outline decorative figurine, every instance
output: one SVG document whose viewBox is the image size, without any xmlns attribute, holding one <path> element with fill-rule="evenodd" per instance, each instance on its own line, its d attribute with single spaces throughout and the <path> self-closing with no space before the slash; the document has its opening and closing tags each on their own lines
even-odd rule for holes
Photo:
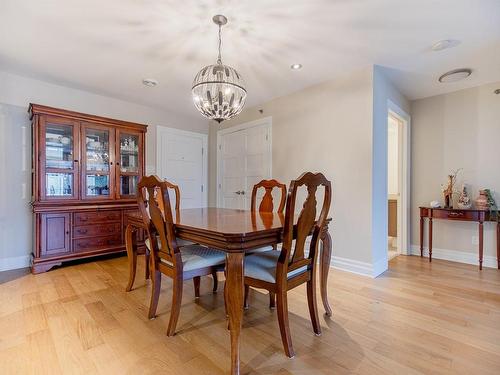
<svg viewBox="0 0 500 375">
<path fill-rule="evenodd" d="M 457 169 L 450 174 L 448 176 L 448 182 L 446 186 L 442 185 L 441 186 L 442 191 L 444 196 L 444 208 L 452 208 L 453 206 L 453 193 L 457 193 L 454 189 L 454 185 L 456 181 L 457 177 L 458 174 L 461 169 Z"/>
<path fill-rule="evenodd" d="M 470 209 L 472 206 L 472 201 L 468 193 L 467 189 L 465 185 L 462 185 L 462 190 L 458 199 L 457 205 L 459 209 Z"/>
</svg>

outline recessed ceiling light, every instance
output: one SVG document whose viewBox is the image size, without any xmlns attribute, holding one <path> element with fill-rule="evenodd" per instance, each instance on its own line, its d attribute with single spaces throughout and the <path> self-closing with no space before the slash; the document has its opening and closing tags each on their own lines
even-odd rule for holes
<svg viewBox="0 0 500 375">
<path fill-rule="evenodd" d="M 472 70 L 468 68 L 460 68 L 462 69 L 457 69 L 447 72 L 440 76 L 438 80 L 442 83 L 455 82 L 466 78 L 470 76 L 472 72 Z"/>
<path fill-rule="evenodd" d="M 297 64 L 292 64 L 291 67 L 292 70 L 298 70 L 302 68 L 302 64 L 301 64 L 295 63 Z"/>
<path fill-rule="evenodd" d="M 146 86 L 150 87 L 154 87 L 158 85 L 159 82 L 156 80 L 152 78 L 146 78 L 142 80 L 142 83 Z"/>
<path fill-rule="evenodd" d="M 449 39 L 445 39 L 437 42 L 432 45 L 431 48 L 434 51 L 441 51 L 445 49 L 452 48 L 458 46 L 461 42 L 458 40 Z"/>
</svg>

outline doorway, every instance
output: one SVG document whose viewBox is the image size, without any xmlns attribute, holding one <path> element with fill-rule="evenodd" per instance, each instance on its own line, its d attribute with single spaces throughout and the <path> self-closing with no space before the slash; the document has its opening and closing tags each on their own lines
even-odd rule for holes
<svg viewBox="0 0 500 375">
<path fill-rule="evenodd" d="M 400 199 L 400 179 L 402 166 L 400 153 L 401 147 L 401 141 L 400 139 L 402 127 L 402 121 L 396 117 L 393 113 L 389 112 L 388 117 L 388 159 L 387 157 L 388 165 L 388 238 L 388 259 L 390 260 L 400 254 L 400 247 L 398 242 L 400 227 L 398 220 L 398 212 L 401 204 Z"/>
<path fill-rule="evenodd" d="M 409 115 L 396 105 L 389 100 L 388 107 L 387 125 L 388 129 L 387 133 L 388 137 L 387 142 L 387 179 L 388 228 L 387 239 L 388 261 L 401 254 L 410 255 L 409 234 L 410 206 L 409 202 L 410 196 L 410 119 Z"/>
<path fill-rule="evenodd" d="M 198 208 L 207 206 L 207 157 L 206 153 L 208 140 L 207 134 L 186 131 L 158 126 L 157 129 L 157 175 L 161 178 L 178 185 L 181 192 L 180 208 Z"/>
<path fill-rule="evenodd" d="M 263 179 L 271 178 L 272 155 L 271 148 L 272 143 L 271 136 L 271 118 L 269 117 L 218 131 L 217 136 L 217 206 L 222 208 L 243 209 L 250 209 L 252 188 L 255 184 Z"/>
</svg>

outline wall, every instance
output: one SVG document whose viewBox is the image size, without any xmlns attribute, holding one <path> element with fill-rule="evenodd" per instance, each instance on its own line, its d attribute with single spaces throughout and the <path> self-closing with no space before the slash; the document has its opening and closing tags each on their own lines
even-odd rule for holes
<svg viewBox="0 0 500 375">
<path fill-rule="evenodd" d="M 433 200 L 443 201 L 440 185 L 446 183 L 446 175 L 452 170 L 463 168 L 459 175 L 457 189 L 463 182 L 467 184 L 474 200 L 478 194 L 478 189 L 486 187 L 494 190 L 496 202 L 500 203 L 500 155 L 498 151 L 500 138 L 500 95 L 496 95 L 492 92 L 500 86 L 500 82 L 423 99 L 412 102 L 412 243 L 416 252 L 419 243 L 418 206 L 427 205 Z M 446 256 L 456 260 L 477 264 L 477 245 L 472 245 L 472 237 L 477 235 L 477 225 L 468 223 L 439 221 L 435 220 L 434 225 L 433 246 L 436 257 Z M 495 266 L 496 251 L 494 227 L 493 223 L 486 223 L 484 243 L 485 265 Z M 427 236 L 424 243 L 427 244 Z"/>
<path fill-rule="evenodd" d="M 272 166 L 274 178 L 287 183 L 292 179 L 297 177 L 304 171 L 321 171 L 333 182 L 333 200 L 330 214 L 333 218 L 333 223 L 330 229 L 334 245 L 333 265 L 345 266 L 356 272 L 370 274 L 372 261 L 371 246 L 372 236 L 370 210 L 371 205 L 372 127 L 373 90 L 372 85 L 373 70 L 368 68 L 336 80 L 320 84 L 289 95 L 272 100 L 260 106 L 246 109 L 233 120 L 221 124 L 223 128 L 265 117 L 272 116 L 273 161 Z M 219 125 L 213 122 L 210 126 L 210 177 L 210 205 L 216 205 L 216 136 Z"/>
<path fill-rule="evenodd" d="M 154 173 L 156 168 L 156 126 L 165 126 L 206 133 L 208 132 L 208 122 L 201 117 L 192 118 L 169 113 L 158 109 L 92 93 L 49 83 L 0 71 L 0 200 L 0 270 L 16 268 L 26 266 L 31 249 L 31 214 L 29 208 L 30 182 L 30 125 L 27 109 L 30 102 L 119 119 L 149 124 L 146 142 L 146 173 Z M 23 157 L 28 153 L 27 161 L 23 162 Z M 23 126 L 28 130 L 23 133 Z"/>
<path fill-rule="evenodd" d="M 410 104 L 406 98 L 402 95 L 386 76 L 384 72 L 385 68 L 374 65 L 373 72 L 373 154 L 371 161 L 372 163 L 372 201 L 371 212 L 373 239 L 372 242 L 372 260 L 375 274 L 377 275 L 388 269 L 388 245 L 387 241 L 388 227 L 387 181 L 388 169 L 387 153 L 388 145 L 388 127 L 389 101 L 393 103 L 402 110 L 410 115 Z M 407 249 L 401 249 L 403 253 Z"/>
</svg>

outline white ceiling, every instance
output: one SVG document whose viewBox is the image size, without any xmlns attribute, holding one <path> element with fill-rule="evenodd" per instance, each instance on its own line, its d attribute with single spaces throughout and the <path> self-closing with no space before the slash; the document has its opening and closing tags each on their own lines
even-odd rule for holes
<svg viewBox="0 0 500 375">
<path fill-rule="evenodd" d="M 200 68 L 215 61 L 217 30 L 210 17 L 220 12 L 230 19 L 223 31 L 223 61 L 239 70 L 245 79 L 249 91 L 247 106 L 255 105 L 353 70 L 376 64 L 387 66 L 386 73 L 410 100 L 500 80 L 500 0 L 252 0 L 248 1 L 205 0 L 1 0 L 0 5 L 0 69 L 161 108 L 189 116 L 199 116 L 191 103 L 190 90 L 192 80 Z M 438 84 L 437 77 L 443 72 L 460 67 L 470 67 L 475 71 L 468 80 L 452 84 Z M 430 51 L 432 42 L 448 38 L 462 41 L 458 47 L 438 52 Z M 155 78 L 161 82 L 157 88 L 146 88 L 140 81 L 145 77 Z M 291 71 L 290 64 L 299 62 L 305 67 L 299 71 Z"/>
</svg>

